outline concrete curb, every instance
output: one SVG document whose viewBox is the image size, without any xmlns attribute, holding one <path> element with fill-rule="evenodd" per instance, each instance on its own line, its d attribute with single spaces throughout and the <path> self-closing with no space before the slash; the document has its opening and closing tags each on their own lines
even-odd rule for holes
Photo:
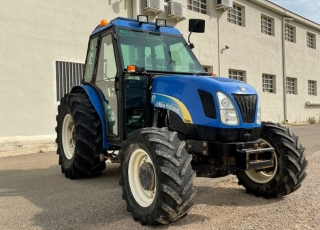
<svg viewBox="0 0 320 230">
<path fill-rule="evenodd" d="M 285 126 L 298 126 L 309 125 L 309 123 L 285 123 L 281 125 Z"/>
<path fill-rule="evenodd" d="M 21 155 L 34 153 L 54 151 L 56 150 L 56 145 L 55 141 L 56 135 L 42 135 L 40 136 L 20 136 L 4 137 L 0 137 L 0 158 L 5 157 Z"/>
</svg>

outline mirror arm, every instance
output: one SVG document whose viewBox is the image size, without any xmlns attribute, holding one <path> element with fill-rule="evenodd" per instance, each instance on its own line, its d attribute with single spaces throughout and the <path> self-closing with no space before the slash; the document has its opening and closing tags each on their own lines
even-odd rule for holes
<svg viewBox="0 0 320 230">
<path fill-rule="evenodd" d="M 189 35 L 188 37 L 188 41 L 190 49 L 193 49 L 195 47 L 193 43 L 190 42 L 190 37 L 193 31 L 194 30 L 192 30 Z"/>
</svg>

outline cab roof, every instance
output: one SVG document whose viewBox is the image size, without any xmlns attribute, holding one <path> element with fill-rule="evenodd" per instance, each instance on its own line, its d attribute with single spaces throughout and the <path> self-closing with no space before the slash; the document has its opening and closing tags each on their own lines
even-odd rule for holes
<svg viewBox="0 0 320 230">
<path fill-rule="evenodd" d="M 136 19 L 120 17 L 117 17 L 109 22 L 107 25 L 101 27 L 98 25 L 92 33 L 91 36 L 93 36 L 101 33 L 109 28 L 113 26 L 118 27 L 124 27 L 130 29 L 136 29 L 148 31 L 153 32 L 164 33 L 176 35 L 181 35 L 180 31 L 172 26 L 173 25 L 167 25 L 164 27 L 157 28 L 154 22 L 142 23 L 144 24 L 139 25 L 139 23 Z"/>
</svg>

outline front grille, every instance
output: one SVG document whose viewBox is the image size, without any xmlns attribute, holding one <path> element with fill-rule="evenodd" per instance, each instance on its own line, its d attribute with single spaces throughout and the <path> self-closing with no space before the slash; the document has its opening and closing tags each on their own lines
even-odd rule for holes
<svg viewBox="0 0 320 230">
<path fill-rule="evenodd" d="M 233 96 L 237 103 L 240 109 L 242 117 L 244 123 L 254 123 L 255 115 L 256 104 L 257 96 L 255 95 L 245 95 L 233 94 Z"/>
</svg>

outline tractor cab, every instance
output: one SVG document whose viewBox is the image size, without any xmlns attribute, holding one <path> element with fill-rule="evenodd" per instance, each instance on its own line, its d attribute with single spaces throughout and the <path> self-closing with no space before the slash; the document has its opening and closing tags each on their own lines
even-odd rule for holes
<svg viewBox="0 0 320 230">
<path fill-rule="evenodd" d="M 151 86 L 153 78 L 160 75 L 174 75 L 178 74 L 187 75 L 208 75 L 205 71 L 191 50 L 188 44 L 178 30 L 169 25 L 166 25 L 166 21 L 158 19 L 155 23 L 150 23 L 147 16 L 140 15 L 137 20 L 122 18 L 117 18 L 108 23 L 104 19 L 101 23 L 93 32 L 90 38 L 83 83 L 92 85 L 98 93 L 103 103 L 105 123 L 105 137 L 115 145 L 121 146 L 123 141 L 129 133 L 138 129 L 151 126 L 153 118 L 153 107 L 150 102 L 151 100 Z M 190 25 L 192 32 L 200 32 L 199 27 L 204 30 L 203 20 L 192 20 Z"/>
</svg>

